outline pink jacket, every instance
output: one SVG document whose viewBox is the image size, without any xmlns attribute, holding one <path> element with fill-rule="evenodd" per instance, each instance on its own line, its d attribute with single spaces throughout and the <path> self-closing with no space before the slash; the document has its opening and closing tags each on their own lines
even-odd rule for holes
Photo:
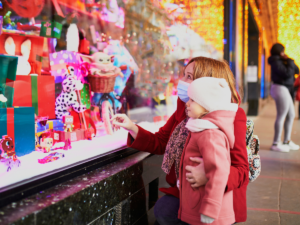
<svg viewBox="0 0 300 225">
<path fill-rule="evenodd" d="M 234 135 L 234 122 L 236 111 L 222 111 L 224 110 L 212 112 L 203 117 L 202 120 L 208 120 L 218 127 L 218 129 L 212 129 L 209 125 L 207 129 L 199 132 L 191 132 L 187 140 L 181 159 L 180 172 L 179 176 L 180 184 L 180 206 L 178 215 L 181 220 L 192 225 L 199 224 L 203 224 L 200 219 L 200 213 L 215 219 L 214 222 L 208 225 L 227 225 L 235 223 L 235 216 L 233 206 L 233 192 L 231 191 L 225 193 L 225 190 L 229 175 L 231 162 L 230 157 L 230 150 L 234 145 L 235 138 Z M 188 159 L 191 157 L 199 157 L 203 158 L 205 171 L 208 181 L 206 185 L 195 189 L 191 187 L 190 183 L 186 180 L 185 167 L 188 165 L 196 166 L 197 165 Z"/>
</svg>

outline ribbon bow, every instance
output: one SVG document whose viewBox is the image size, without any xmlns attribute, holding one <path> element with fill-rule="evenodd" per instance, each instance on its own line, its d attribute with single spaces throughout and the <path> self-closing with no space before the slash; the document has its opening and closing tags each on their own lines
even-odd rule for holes
<svg viewBox="0 0 300 225">
<path fill-rule="evenodd" d="M 46 27 L 52 26 L 51 25 L 51 23 L 47 22 L 43 25 Z"/>
<path fill-rule="evenodd" d="M 88 76 L 90 68 L 90 64 L 87 62 L 82 62 L 81 64 L 80 62 L 79 68 L 81 75 L 84 77 Z"/>
</svg>

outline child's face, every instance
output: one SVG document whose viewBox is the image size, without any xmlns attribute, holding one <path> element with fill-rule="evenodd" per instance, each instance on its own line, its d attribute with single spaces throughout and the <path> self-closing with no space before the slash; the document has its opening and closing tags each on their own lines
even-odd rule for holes
<svg viewBox="0 0 300 225">
<path fill-rule="evenodd" d="M 201 118 L 201 117 L 207 113 L 207 110 L 197 103 L 190 98 L 188 102 L 185 104 L 187 105 L 188 117 L 195 119 Z"/>
</svg>

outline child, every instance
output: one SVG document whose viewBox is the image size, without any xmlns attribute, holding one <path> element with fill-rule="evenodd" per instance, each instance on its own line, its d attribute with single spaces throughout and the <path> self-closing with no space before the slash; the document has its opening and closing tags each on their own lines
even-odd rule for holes
<svg viewBox="0 0 300 225">
<path fill-rule="evenodd" d="M 189 119 L 186 126 L 190 132 L 184 149 L 182 154 L 179 172 L 180 206 L 178 214 L 179 219 L 189 224 L 195 225 L 198 224 L 224 225 L 234 224 L 235 220 L 235 216 L 233 208 L 233 191 L 225 192 L 227 182 L 230 170 L 231 161 L 230 158 L 230 148 L 232 148 L 235 140 L 234 133 L 234 120 L 238 105 L 231 102 L 231 91 L 225 79 L 209 77 L 204 77 L 195 80 L 191 83 L 188 89 L 188 95 L 190 99 L 186 104 Z M 205 186 L 197 188 L 192 188 L 185 175 L 185 167 L 188 165 L 196 166 L 190 161 L 190 157 L 199 157 L 203 158 L 205 171 L 208 181 Z"/>
</svg>

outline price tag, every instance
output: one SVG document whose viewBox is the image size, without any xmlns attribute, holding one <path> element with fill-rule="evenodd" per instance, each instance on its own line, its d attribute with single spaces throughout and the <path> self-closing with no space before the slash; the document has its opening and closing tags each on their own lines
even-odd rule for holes
<svg viewBox="0 0 300 225">
<path fill-rule="evenodd" d="M 47 27 L 46 32 L 46 36 L 51 36 L 51 27 Z"/>
<path fill-rule="evenodd" d="M 58 142 L 59 138 L 59 134 L 58 133 L 54 133 L 54 140 L 57 140 Z"/>
</svg>

